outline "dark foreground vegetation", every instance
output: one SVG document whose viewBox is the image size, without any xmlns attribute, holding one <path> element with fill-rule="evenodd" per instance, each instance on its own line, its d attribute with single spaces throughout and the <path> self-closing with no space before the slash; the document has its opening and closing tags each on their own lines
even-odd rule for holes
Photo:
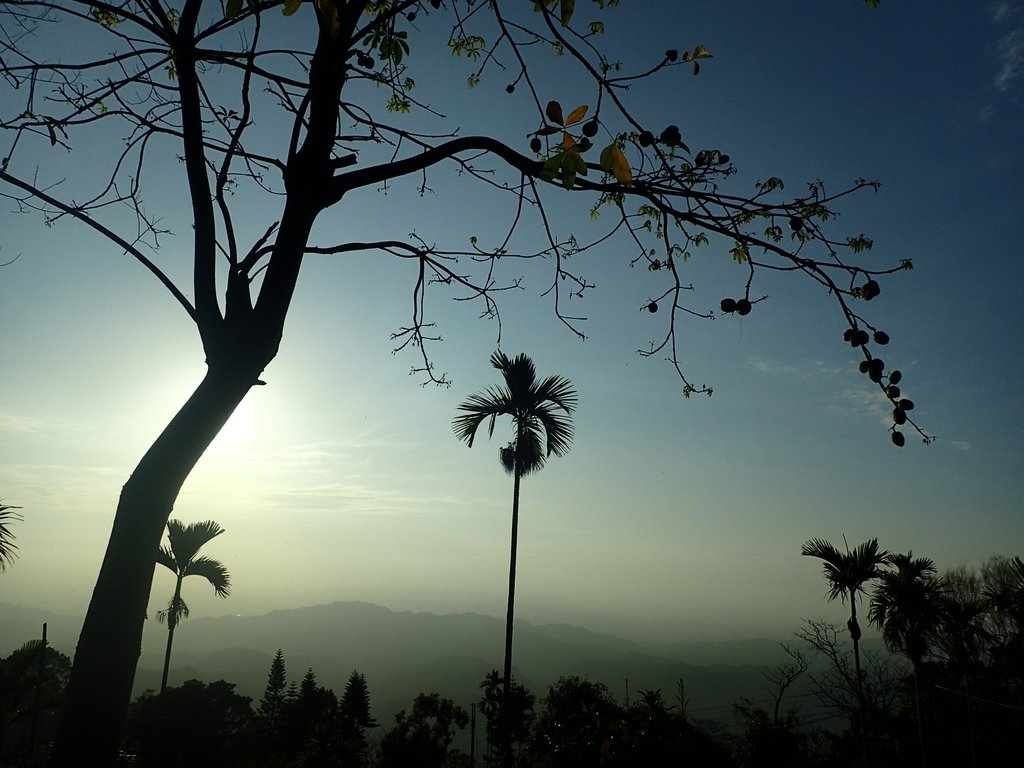
<svg viewBox="0 0 1024 768">
<path fill-rule="evenodd" d="M 929 559 L 884 553 L 870 542 L 825 561 L 829 581 L 858 574 L 857 567 L 871 566 L 859 589 L 868 596 L 868 621 L 880 630 L 891 653 L 859 652 L 860 677 L 852 653 L 855 619 L 844 628 L 822 620 L 808 620 L 786 648 L 789 661 L 763 670 L 768 699 L 737 702 L 729 722 L 704 721 L 690 712 L 683 680 L 676 691 L 644 690 L 617 699 L 604 684 L 577 677 L 562 677 L 539 696 L 514 682 L 507 714 L 514 766 L 544 768 L 587 766 L 888 766 L 983 766 L 1016 763 L 1024 730 L 1024 560 L 993 556 L 978 571 L 961 567 L 938 576 Z M 503 677 L 496 669 L 481 681 L 479 701 L 458 703 L 437 692 L 421 693 L 389 723 L 374 719 L 369 681 L 353 670 L 341 695 L 321 685 L 311 668 L 298 680 L 288 677 L 285 654 L 279 650 L 270 665 L 266 689 L 258 702 L 235 692 L 233 683 L 191 680 L 158 693 L 147 691 L 132 703 L 122 743 L 121 764 L 155 768 L 349 766 L 361 768 L 499 766 L 504 705 Z M 0 765 L 45 766 L 70 665 L 68 658 L 36 639 L 0 661 Z M 809 695 L 792 695 L 798 680 Z"/>
</svg>

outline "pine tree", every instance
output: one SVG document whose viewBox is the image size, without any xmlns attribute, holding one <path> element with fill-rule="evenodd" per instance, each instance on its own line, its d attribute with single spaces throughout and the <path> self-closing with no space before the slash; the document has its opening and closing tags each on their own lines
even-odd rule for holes
<svg viewBox="0 0 1024 768">
<path fill-rule="evenodd" d="M 339 707 L 340 711 L 343 736 L 342 752 L 348 760 L 348 764 L 359 766 L 365 765 L 368 744 L 365 734 L 365 729 L 378 727 L 379 723 L 371 716 L 369 693 L 364 675 L 353 669 L 346 685 Z"/>
<path fill-rule="evenodd" d="M 268 751 L 272 757 L 278 752 L 280 746 L 283 714 L 287 699 L 287 687 L 285 663 L 282 650 L 279 648 L 271 664 L 266 688 L 258 709 L 258 716 L 264 723 L 266 737 L 268 742 Z"/>
<path fill-rule="evenodd" d="M 344 715 L 360 729 L 377 727 L 379 723 L 370 715 L 370 703 L 368 687 L 364 675 L 355 669 L 350 676 L 343 695 L 341 705 Z"/>
<path fill-rule="evenodd" d="M 258 714 L 265 722 L 268 728 L 272 729 L 279 719 L 285 701 L 287 684 L 285 663 L 282 650 L 278 649 L 272 661 L 264 694 L 258 709 Z"/>
</svg>

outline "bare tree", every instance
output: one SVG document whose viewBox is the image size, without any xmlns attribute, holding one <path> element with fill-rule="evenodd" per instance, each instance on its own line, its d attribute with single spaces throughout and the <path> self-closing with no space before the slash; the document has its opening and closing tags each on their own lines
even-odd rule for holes
<svg viewBox="0 0 1024 768">
<path fill-rule="evenodd" d="M 747 315 L 763 300 L 755 279 L 767 270 L 807 279 L 829 295 L 863 370 L 893 404 L 893 441 L 902 446 L 911 402 L 900 397 L 898 379 L 873 351 L 889 340 L 859 309 L 879 293 L 881 277 L 912 266 L 906 259 L 882 267 L 863 260 L 870 238 L 835 231 L 835 208 L 845 197 L 877 186 L 867 179 L 835 192 L 816 181 L 803 194 L 788 195 L 777 177 L 740 189 L 730 157 L 718 148 L 689 147 L 678 126 L 645 126 L 627 102 L 629 87 L 644 79 L 698 73 L 712 55 L 703 44 L 625 64 L 597 48 L 604 25 L 621 23 L 613 0 L 595 0 L 583 22 L 570 0 L 510 3 L 486 0 L 230 0 L 9 0 L 0 7 L 0 127 L 6 136 L 0 163 L 0 194 L 26 212 L 79 223 L 153 275 L 199 332 L 207 367 L 205 377 L 134 468 L 124 486 L 77 650 L 56 757 L 58 764 L 102 765 L 112 759 L 130 696 L 157 546 L 179 490 L 211 442 L 276 354 L 303 260 L 309 254 L 363 253 L 393 256 L 408 265 L 411 319 L 393 334 L 396 348 L 413 350 L 417 369 L 428 381 L 448 382 L 432 365 L 428 349 L 438 337 L 426 308 L 428 288 L 478 305 L 482 314 L 500 320 L 498 299 L 522 279 L 506 267 L 530 261 L 543 269 L 555 316 L 582 338 L 583 319 L 566 308 L 595 287 L 570 257 L 618 239 L 627 242 L 631 260 L 664 278 L 660 292 L 644 307 L 664 320 L 663 333 L 642 354 L 668 357 L 688 394 L 712 391 L 687 379 L 679 354 L 681 319 L 713 314 L 687 305 L 686 257 L 697 248 L 719 249 L 742 270 L 735 297 L 722 300 L 722 312 Z M 384 196 L 378 203 L 397 229 L 395 238 L 319 240 L 313 225 L 329 209 L 344 209 L 354 194 L 406 181 L 425 193 L 444 174 L 467 187 L 506 196 L 508 225 L 468 245 L 443 245 L 406 231 Z M 460 134 L 461 95 L 448 118 L 416 95 L 441 53 L 466 61 L 468 85 L 500 77 L 526 119 L 484 135 Z M 175 203 L 184 189 L 191 269 L 185 281 L 157 249 L 172 226 L 152 212 Z M 553 195 L 574 195 L 601 217 L 590 233 L 559 237 L 549 205 Z M 563 109 L 551 84 L 571 76 L 582 82 L 571 109 Z M 79 160 L 109 154 L 104 164 L 65 162 L 72 151 Z M 545 245 L 528 245 L 523 230 L 543 233 Z M 274 211 L 252 232 L 253 210 Z"/>
<path fill-rule="evenodd" d="M 860 716 L 858 676 L 846 642 L 842 637 L 845 633 L 840 626 L 822 619 L 807 619 L 796 637 L 808 645 L 826 664 L 824 672 L 811 672 L 812 689 L 819 703 L 846 719 L 853 719 Z M 898 711 L 901 686 L 905 678 L 905 667 L 892 656 L 868 651 L 863 654 L 863 693 L 865 717 L 872 718 L 880 714 L 891 714 Z"/>
<path fill-rule="evenodd" d="M 773 704 L 773 723 L 777 725 L 781 722 L 780 718 L 781 702 L 787 690 L 808 671 L 810 661 L 804 652 L 785 643 L 780 643 L 781 649 L 789 656 L 789 661 L 779 663 L 765 670 L 759 672 L 768 685 Z"/>
</svg>

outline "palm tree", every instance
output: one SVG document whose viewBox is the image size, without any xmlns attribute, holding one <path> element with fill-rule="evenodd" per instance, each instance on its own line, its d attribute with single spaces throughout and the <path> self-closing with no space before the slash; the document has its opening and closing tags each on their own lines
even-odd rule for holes
<svg viewBox="0 0 1024 768">
<path fill-rule="evenodd" d="M 872 539 L 842 553 L 830 543 L 820 538 L 805 541 L 801 550 L 802 555 L 815 557 L 823 561 L 823 571 L 829 586 L 827 597 L 829 601 L 839 598 L 844 604 L 849 597 L 851 615 L 847 623 L 853 644 L 860 726 L 865 763 L 867 758 L 866 710 L 863 687 L 863 674 L 860 658 L 859 644 L 861 631 L 857 618 L 857 597 L 865 593 L 865 584 L 877 578 L 881 572 L 881 567 L 886 561 L 888 553 L 880 550 L 877 538 Z"/>
<path fill-rule="evenodd" d="M 16 552 L 17 547 L 14 543 L 14 536 L 7 525 L 14 521 L 21 521 L 22 517 L 14 510 L 20 507 L 0 504 L 0 572 L 4 571 L 8 565 L 13 565 L 14 560 L 17 556 Z"/>
<path fill-rule="evenodd" d="M 206 521 L 185 525 L 178 520 L 172 519 L 167 522 L 169 546 L 160 546 L 155 562 L 168 568 L 176 577 L 174 594 L 166 610 L 158 612 L 158 620 L 168 622 L 168 636 L 161 682 L 161 694 L 166 689 L 174 632 L 178 623 L 189 616 L 189 608 L 181 597 L 182 581 L 188 576 L 200 576 L 207 579 L 219 597 L 224 598 L 230 596 L 230 576 L 225 566 L 219 561 L 203 556 L 197 556 L 200 549 L 211 540 L 225 531 L 215 521 Z"/>
<path fill-rule="evenodd" d="M 886 559 L 892 570 L 886 570 L 880 574 L 872 594 L 868 616 L 869 621 L 879 629 L 889 649 L 905 655 L 912 665 L 916 719 L 922 766 L 927 764 L 921 709 L 919 680 L 922 661 L 928 650 L 929 638 L 935 635 L 941 618 L 942 605 L 934 560 L 927 558 L 914 558 L 911 551 L 889 555 Z"/>
<path fill-rule="evenodd" d="M 497 416 L 511 417 L 515 432 L 513 440 L 499 451 L 501 466 L 514 478 L 512 513 L 508 599 L 506 625 L 503 690 L 503 718 L 502 741 L 503 758 L 508 761 L 510 757 L 510 704 L 513 626 L 520 488 L 521 477 L 542 469 L 549 455 L 563 456 L 568 452 L 573 434 L 572 414 L 579 398 L 571 382 L 556 374 L 538 382 L 534 362 L 526 354 L 520 354 L 512 360 L 498 350 L 491 357 L 491 365 L 502 373 L 504 386 L 489 387 L 485 392 L 472 395 L 457 408 L 462 412 L 453 419 L 453 428 L 456 436 L 472 447 L 477 430 L 484 421 L 489 419 L 488 435 L 492 437 Z"/>
<path fill-rule="evenodd" d="M 971 685 L 973 670 L 979 666 L 982 654 L 990 654 L 996 638 L 989 625 L 993 610 L 992 598 L 983 587 L 983 581 L 976 571 L 961 565 L 954 569 L 947 570 L 941 578 L 940 603 L 940 619 L 938 629 L 934 636 L 936 651 L 945 658 L 948 668 L 961 675 L 965 699 L 967 728 L 972 767 L 977 765 L 977 759 L 974 732 L 973 697 Z"/>
</svg>

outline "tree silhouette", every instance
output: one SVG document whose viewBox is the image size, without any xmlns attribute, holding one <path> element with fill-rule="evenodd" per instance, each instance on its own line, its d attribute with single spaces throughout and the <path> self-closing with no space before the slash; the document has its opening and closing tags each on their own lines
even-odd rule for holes
<svg viewBox="0 0 1024 768">
<path fill-rule="evenodd" d="M 35 639 L 27 642 L 4 658 L 0 658 L 0 765 L 34 765 L 33 753 L 37 745 L 46 743 L 56 731 L 56 718 L 62 693 L 71 665 L 70 659 L 47 644 L 44 639 Z"/>
<path fill-rule="evenodd" d="M 415 698 L 410 712 L 400 711 L 395 718 L 395 726 L 384 734 L 381 740 L 377 764 L 382 768 L 405 768 L 409 766 L 419 766 L 423 768 L 443 768 L 450 763 L 450 746 L 457 730 L 464 729 L 469 723 L 469 716 L 463 708 L 437 693 L 426 694 L 420 693 Z"/>
<path fill-rule="evenodd" d="M 273 763 L 281 746 L 282 721 L 285 713 L 287 687 L 286 666 L 282 650 L 278 649 L 271 663 L 264 694 L 258 705 L 257 714 L 261 721 L 263 733 L 267 743 L 269 760 Z"/>
<path fill-rule="evenodd" d="M 230 595 L 230 576 L 225 566 L 219 561 L 197 554 L 204 545 L 225 531 L 215 521 L 205 521 L 186 525 L 174 519 L 167 522 L 168 536 L 168 545 L 159 547 L 156 562 L 170 570 L 176 577 L 174 592 L 167 609 L 158 612 L 157 616 L 160 621 L 166 620 L 168 628 L 168 637 L 161 681 L 161 693 L 166 689 L 174 634 L 177 624 L 189 616 L 189 608 L 181 596 L 182 584 L 187 576 L 197 576 L 207 579 L 218 597 L 225 598 Z"/>
<path fill-rule="evenodd" d="M 192 679 L 157 694 L 147 691 L 133 701 L 126 727 L 126 745 L 136 752 L 139 765 L 157 768 L 177 768 L 182 765 L 191 768 L 220 768 L 230 766 L 257 765 L 260 757 L 256 735 L 256 719 L 251 706 L 251 698 L 236 693 L 234 684 L 223 680 L 207 683 Z"/>
<path fill-rule="evenodd" d="M 9 527 L 10 523 L 23 520 L 19 513 L 13 511 L 20 508 L 15 506 L 0 504 L 0 572 L 4 571 L 8 566 L 12 565 L 17 555 L 17 546 L 14 542 L 14 536 Z"/>
<path fill-rule="evenodd" d="M 868 618 L 871 623 L 880 629 L 884 640 L 890 649 L 906 656 L 911 663 L 914 688 L 915 709 L 922 766 L 927 764 L 921 704 L 920 675 L 922 662 L 928 650 L 929 636 L 933 636 L 941 618 L 940 586 L 935 578 L 936 570 L 934 562 L 928 558 L 914 558 L 912 552 L 889 554 L 885 561 L 893 568 L 879 573 L 871 596 Z"/>
<path fill-rule="evenodd" d="M 806 541 L 801 550 L 801 555 L 815 557 L 823 561 L 823 571 L 829 587 L 827 595 L 829 601 L 839 598 L 844 603 L 849 599 L 850 607 L 850 617 L 847 624 L 853 644 L 861 734 L 866 760 L 867 738 L 866 711 L 860 650 L 861 629 L 857 619 L 857 600 L 860 595 L 866 594 L 865 585 L 879 576 L 888 553 L 879 549 L 878 539 L 872 539 L 857 546 L 851 551 L 841 552 L 828 542 L 819 538 Z"/>
<path fill-rule="evenodd" d="M 534 362 L 525 353 L 511 359 L 497 350 L 491 357 L 491 365 L 501 372 L 505 385 L 489 388 L 482 394 L 473 394 L 457 408 L 463 412 L 453 420 L 453 428 L 457 437 L 472 447 L 477 430 L 484 421 L 488 420 L 488 434 L 492 437 L 497 416 L 508 416 L 513 421 L 514 435 L 512 441 L 499 451 L 500 462 L 504 470 L 513 476 L 513 489 L 509 581 L 506 623 L 503 686 L 502 751 L 504 759 L 509 759 L 511 744 L 511 704 L 513 627 L 521 478 L 542 469 L 549 455 L 563 456 L 568 452 L 573 432 L 571 417 L 577 403 L 577 394 L 570 381 L 556 374 L 538 382 Z"/>
<path fill-rule="evenodd" d="M 339 705 L 344 732 L 343 739 L 346 753 L 354 765 L 365 765 L 368 746 L 365 733 L 367 729 L 376 728 L 380 724 L 371 716 L 369 691 L 364 674 L 354 670 L 350 675 Z"/>
<path fill-rule="evenodd" d="M 198 331 L 207 373 L 151 445 L 122 487 L 108 542 L 79 640 L 55 762 L 102 764 L 112 760 L 130 698 L 152 580 L 152 559 L 183 483 L 220 430 L 278 352 L 303 262 L 309 254 L 382 254 L 408 265 L 411 319 L 394 333 L 396 347 L 413 350 L 422 376 L 443 383 L 428 351 L 437 339 L 424 297 L 429 289 L 476 302 L 484 315 L 498 319 L 501 292 L 521 285 L 518 256 L 546 269 L 555 316 L 582 337 L 582 321 L 565 308 L 595 288 L 572 256 L 613 243 L 662 281 L 643 306 L 664 322 L 646 355 L 666 356 L 682 379 L 685 394 L 711 391 L 687 379 L 677 344 L 683 317 L 713 317 L 705 308 L 688 306 L 687 256 L 696 248 L 719 248 L 742 266 L 734 298 L 723 302 L 723 311 L 747 315 L 762 299 L 758 279 L 764 272 L 807 279 L 830 297 L 856 357 L 894 407 L 894 421 L 916 427 L 873 351 L 888 339 L 860 309 L 878 293 L 883 276 L 911 267 L 909 259 L 882 265 L 859 256 L 873 243 L 860 233 L 836 231 L 836 211 L 846 196 L 878 186 L 867 179 L 834 191 L 819 182 L 792 196 L 776 176 L 741 188 L 729 155 L 714 147 L 690 149 L 678 125 L 645 125 L 626 97 L 637 81 L 695 74 L 711 60 L 706 46 L 651 55 L 648 46 L 634 44 L 639 63 L 597 47 L 599 30 L 634 24 L 633 12 L 608 1 L 586 9 L 602 20 L 576 18 L 571 0 L 524 3 L 340 0 L 227 0 L 223 3 L 109 0 L 6 0 L 0 7 L 0 129 L 7 140 L 0 157 L 0 192 L 14 209 L 78 223 L 152 275 Z M 411 235 L 390 197 L 378 197 L 379 222 L 391 221 L 398 235 L 366 241 L 357 232 L 337 240 L 314 226 L 327 210 L 345 210 L 362 191 L 395 186 L 400 178 L 426 194 L 445 168 L 458 186 L 447 221 L 467 221 L 463 201 L 478 193 L 505 200 L 510 222 L 505 230 L 441 243 L 433 235 Z M 514 108 L 484 101 L 467 104 L 432 56 L 453 54 L 466 63 L 469 85 L 501 77 Z M 549 203 L 554 195 L 571 195 L 598 214 L 593 232 L 558 235 Z M 169 229 L 187 233 L 190 269 L 154 256 Z M 503 115 L 480 135 L 458 133 L 466 115 Z M 439 103 L 419 101 L 416 83 L 445 76 Z M 100 167 L 66 160 L 75 147 L 104 159 Z M 592 102 L 564 111 L 558 97 L 581 101 Z M 52 30 L 75 43 L 73 60 Z M 178 214 L 183 189 L 187 213 Z"/>
</svg>

